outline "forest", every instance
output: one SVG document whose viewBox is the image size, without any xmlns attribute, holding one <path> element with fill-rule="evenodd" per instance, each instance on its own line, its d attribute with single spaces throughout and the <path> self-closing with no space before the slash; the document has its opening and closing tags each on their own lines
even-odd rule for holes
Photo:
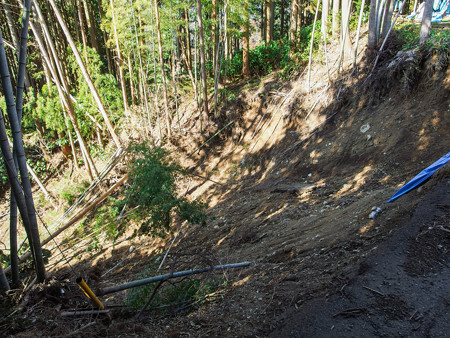
<svg viewBox="0 0 450 338">
<path fill-rule="evenodd" d="M 398 221 L 382 230 L 365 222 L 367 210 L 409 177 L 398 168 L 400 149 L 417 149 L 416 163 L 429 163 L 428 157 L 444 155 L 448 124 L 445 103 L 448 98 L 449 23 L 432 24 L 432 17 L 446 1 L 342 0 L 187 0 L 0 0 L 0 145 L 3 159 L 0 164 L 0 287 L 2 308 L 0 334 L 29 333 L 32 319 L 41 323 L 32 334 L 57 335 L 119 335 L 122 326 L 125 334 L 166 336 L 188 334 L 207 335 L 268 335 L 276 325 L 266 322 L 297 303 L 302 291 L 311 299 L 328 294 L 345 268 L 360 261 L 399 227 L 420 201 L 418 196 L 406 206 L 385 212 L 380 222 Z M 257 306 L 259 296 L 245 302 L 256 315 L 247 315 L 258 326 L 236 324 L 227 334 L 226 322 L 208 331 L 212 318 L 248 291 L 232 291 L 244 284 L 253 292 L 269 295 L 272 281 L 264 287 L 264 274 L 257 268 L 270 263 L 276 280 L 296 282 L 290 261 L 299 256 L 313 259 L 316 248 L 310 243 L 320 235 L 311 223 L 295 244 L 289 237 L 297 233 L 289 222 L 298 203 L 297 217 L 308 224 L 309 217 L 341 209 L 343 214 L 332 216 L 344 225 L 348 211 L 365 240 L 351 239 L 358 249 L 344 258 L 332 251 L 350 238 L 343 225 L 338 235 L 325 234 L 324 260 L 311 270 L 323 268 L 301 292 L 292 285 L 275 307 L 275 285 L 272 298 Z M 417 123 L 407 125 L 412 135 L 396 132 L 396 124 L 435 106 L 431 122 L 425 116 Z M 158 313 L 154 323 L 137 327 L 137 319 Z M 161 275 L 159 279 L 135 287 L 124 283 Z M 385 153 L 394 154 L 381 170 L 377 165 Z M 409 164 L 406 171 L 409 175 L 425 166 Z M 360 111 L 380 114 L 360 121 Z M 225 321 L 240 322 L 230 309 Z M 54 327 L 44 320 L 45 316 L 56 316 Z M 28 312 L 25 323 L 18 323 L 18 314 Z M 407 19 L 408 13 L 419 13 L 419 20 Z M 243 255 L 238 254 L 253 246 L 260 248 Z M 31 311 L 42 306 L 42 317 Z M 57 304 L 58 314 L 46 313 Z M 208 319 L 196 320 L 206 310 Z M 66 319 L 83 318 L 66 325 Z M 273 229 L 259 229 L 273 223 Z M 367 237 L 365 231 L 378 231 Z M 423 102 L 414 106 L 406 102 Z"/>
</svg>

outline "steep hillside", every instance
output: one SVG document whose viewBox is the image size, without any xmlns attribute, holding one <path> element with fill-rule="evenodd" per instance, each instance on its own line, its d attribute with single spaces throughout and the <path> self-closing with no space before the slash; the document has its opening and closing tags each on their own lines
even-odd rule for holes
<svg viewBox="0 0 450 338">
<path fill-rule="evenodd" d="M 156 240 L 124 238 L 118 243 L 89 258 L 72 259 L 71 269 L 66 266 L 53 272 L 55 278 L 49 286 L 39 286 L 26 301 L 33 309 L 26 314 L 28 324 L 18 327 L 5 326 L 5 332 L 16 333 L 22 330 L 48 335 L 68 334 L 83 328 L 82 335 L 203 336 L 265 336 L 280 324 L 280 317 L 286 310 L 293 311 L 311 300 L 341 292 L 362 262 L 411 217 L 416 206 L 437 182 L 448 182 L 448 165 L 422 186 L 392 204 L 383 205 L 395 191 L 417 173 L 448 152 L 450 133 L 450 86 L 449 53 L 447 48 L 382 55 L 375 71 L 371 73 L 371 58 L 359 60 L 360 70 L 331 75 L 336 79 L 329 85 L 326 64 L 314 65 L 310 82 L 306 71 L 287 82 L 278 74 L 229 87 L 233 100 L 223 106 L 209 126 L 210 136 L 193 140 L 193 134 L 179 135 L 170 150 L 196 175 L 181 183 L 180 191 L 191 197 L 209 201 L 208 223 L 204 227 L 178 223 L 171 238 Z M 135 318 L 136 311 L 124 305 L 127 298 L 141 298 L 146 301 L 152 292 L 133 294 L 118 293 L 101 299 L 114 312 L 100 320 L 95 317 L 61 317 L 61 310 L 87 304 L 73 282 L 73 269 L 97 289 L 141 278 L 144 270 L 153 275 L 193 268 L 244 261 L 252 262 L 251 267 L 207 274 L 175 283 L 162 291 L 140 318 Z M 196 302 L 176 302 L 176 294 L 200 294 Z M 367 218 L 373 206 L 381 206 L 382 212 L 374 219 Z M 155 271 L 168 249 L 168 255 L 161 270 Z"/>
</svg>

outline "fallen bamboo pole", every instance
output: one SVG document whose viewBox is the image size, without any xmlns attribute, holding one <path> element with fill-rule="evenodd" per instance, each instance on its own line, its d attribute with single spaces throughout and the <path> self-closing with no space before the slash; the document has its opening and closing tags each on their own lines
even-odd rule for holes
<svg viewBox="0 0 450 338">
<path fill-rule="evenodd" d="M 90 211 L 94 208 L 104 200 L 119 186 L 127 179 L 128 175 L 125 175 L 107 191 L 90 204 L 90 205 L 83 209 L 63 226 L 54 232 L 48 237 L 41 242 L 41 247 L 47 244 L 51 241 L 57 236 L 70 227 L 75 224 L 80 220 Z M 19 258 L 19 263 L 23 262 L 26 259 L 31 256 L 31 252 L 27 252 Z M 5 269 L 5 274 L 10 270 L 10 266 Z"/>
<path fill-rule="evenodd" d="M 241 262 L 243 263 L 238 263 L 222 265 L 212 267 L 208 267 L 177 272 L 167 274 L 163 275 L 146 278 L 147 279 L 138 280 L 123 284 L 102 289 L 97 292 L 98 295 L 104 295 L 117 292 L 128 289 L 148 284 L 166 280 L 173 278 L 181 277 L 189 275 L 198 274 L 214 270 L 222 270 L 232 268 L 245 267 L 251 265 L 251 262 Z"/>
</svg>

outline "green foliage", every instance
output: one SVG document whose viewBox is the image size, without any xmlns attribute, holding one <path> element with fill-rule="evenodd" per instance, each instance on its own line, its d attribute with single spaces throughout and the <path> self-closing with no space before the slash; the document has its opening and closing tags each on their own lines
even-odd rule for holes
<svg viewBox="0 0 450 338">
<path fill-rule="evenodd" d="M 129 179 L 130 187 L 128 191 L 130 195 L 130 201 L 140 209 L 134 214 L 135 219 L 142 221 L 140 229 L 140 234 L 150 234 L 163 236 L 165 232 L 170 230 L 170 226 L 172 218 L 172 210 L 181 218 L 195 224 L 205 224 L 206 220 L 206 216 L 203 211 L 206 205 L 199 201 L 190 202 L 186 199 L 182 197 L 177 197 L 176 190 L 176 179 L 180 177 L 183 173 L 182 168 L 170 158 L 164 149 L 158 147 L 150 148 L 146 143 L 142 143 L 133 146 L 131 150 L 134 155 L 129 165 Z"/>
<path fill-rule="evenodd" d="M 420 34 L 420 24 L 416 23 L 406 22 L 408 23 L 400 24 L 396 29 L 397 38 L 402 42 L 401 50 L 407 50 L 421 47 L 420 46 L 419 40 Z M 434 48 L 439 49 L 444 48 L 448 48 L 448 43 L 450 40 L 450 30 L 437 28 L 432 28 L 431 30 L 429 39 L 425 43 L 425 48 Z"/>
<path fill-rule="evenodd" d="M 89 182 L 87 181 L 82 181 L 82 182 L 78 184 L 68 185 L 64 186 L 61 191 L 59 195 L 60 197 L 61 198 L 67 202 L 69 206 L 73 204 L 79 195 L 84 192 L 85 189 L 89 186 Z"/>
<path fill-rule="evenodd" d="M 96 211 L 92 221 L 89 227 L 100 235 L 102 233 L 106 235 L 106 240 L 115 240 L 122 231 L 123 227 L 122 226 L 123 224 L 117 220 L 118 216 L 119 216 L 122 204 L 117 200 L 109 196 L 107 203 Z"/>
<path fill-rule="evenodd" d="M 56 132 L 59 133 L 67 129 L 65 121 L 63 116 L 63 112 L 56 86 L 45 84 L 35 98 L 32 92 L 27 96 L 27 102 L 24 108 L 24 122 L 26 126 L 34 124 L 33 119 L 38 119 L 44 122 L 47 128 Z"/>
<path fill-rule="evenodd" d="M 357 29 L 359 18 L 360 11 L 362 3 L 362 0 L 355 0 L 357 1 L 353 1 L 353 8 L 349 23 L 349 27 L 350 31 L 356 31 Z M 370 8 L 370 1 L 366 1 L 362 19 L 362 25 L 363 25 L 368 22 L 369 18 Z M 329 25 L 329 28 L 331 28 L 331 25 Z M 331 19 L 329 21 L 331 24 Z"/>
<path fill-rule="evenodd" d="M 124 220 L 119 219 L 119 214 L 123 207 L 124 203 L 119 199 L 114 198 L 110 196 L 102 206 L 94 210 L 93 214 L 92 214 L 80 223 L 80 224 L 69 237 L 64 240 L 64 244 L 70 245 L 75 241 L 81 238 L 84 239 L 91 239 L 85 250 L 87 252 L 94 253 L 102 250 L 105 242 L 110 241 L 114 242 L 126 229 L 126 225 Z"/>
<path fill-rule="evenodd" d="M 6 189 L 8 181 L 8 178 L 6 169 L 4 161 L 2 156 L 2 158 L 0 161 L 0 188 L 1 190 Z"/>
<path fill-rule="evenodd" d="M 283 41 L 271 41 L 270 43 L 261 45 L 249 51 L 249 55 L 250 69 L 252 74 L 262 76 L 267 74 L 277 69 L 283 68 L 288 64 L 289 60 L 288 52 L 289 52 L 288 44 Z M 224 60 L 227 76 L 236 77 L 240 76 L 242 69 L 242 50 L 233 55 L 232 59 L 228 61 Z M 225 70 L 222 70 L 222 75 L 225 75 Z"/>
<path fill-rule="evenodd" d="M 419 41 L 420 25 L 412 23 L 406 23 L 408 24 L 399 25 L 397 28 L 396 33 L 397 31 L 397 36 L 402 42 L 402 48 L 403 50 L 407 50 L 415 47 L 419 45 Z"/>
<path fill-rule="evenodd" d="M 123 107 L 122 96 L 117 83 L 113 75 L 102 73 L 103 64 L 98 54 L 94 49 L 87 47 L 87 50 L 81 52 L 88 60 L 86 65 L 92 80 L 113 123 L 117 123 L 118 119 L 123 115 Z M 78 121 L 80 130 L 84 137 L 89 138 L 95 134 L 96 127 L 92 119 L 87 116 L 87 113 L 97 121 L 101 121 L 102 117 L 98 110 L 90 89 L 82 74 L 81 70 L 77 64 L 74 55 L 70 53 L 68 60 L 72 74 L 77 79 L 77 84 L 72 94 L 75 98 L 74 107 Z"/>
</svg>

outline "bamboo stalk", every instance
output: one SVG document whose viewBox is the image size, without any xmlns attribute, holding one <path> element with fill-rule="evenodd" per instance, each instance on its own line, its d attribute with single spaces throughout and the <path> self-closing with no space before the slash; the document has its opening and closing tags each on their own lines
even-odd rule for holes
<svg viewBox="0 0 450 338">
<path fill-rule="evenodd" d="M 359 40 L 361 27 L 362 19 L 364 11 L 365 0 L 362 0 L 360 12 L 358 22 L 357 32 L 355 42 L 354 54 L 353 59 L 353 68 L 357 67 L 356 66 L 356 62 L 358 47 Z"/>
<path fill-rule="evenodd" d="M 126 180 L 128 176 L 124 175 L 122 178 L 107 191 L 85 208 L 83 209 L 63 226 L 54 232 L 48 237 L 41 242 L 41 247 L 47 244 L 51 241 L 57 236 L 75 224 L 80 220 L 90 211 L 109 196 L 112 192 Z M 19 258 L 19 263 L 22 262 L 30 256 L 31 254 L 29 251 Z M 10 270 L 10 266 L 5 269 L 5 274 Z"/>
<path fill-rule="evenodd" d="M 397 13 L 393 23 L 391 25 L 381 46 L 378 54 L 375 60 L 374 65 L 370 74 L 368 75 L 370 76 L 372 74 L 376 67 L 380 56 L 380 54 L 383 50 L 389 36 L 392 30 L 395 25 L 400 13 L 402 13 L 406 0 L 404 0 L 401 7 Z"/>
<path fill-rule="evenodd" d="M 308 91 L 310 91 L 311 71 L 312 54 L 313 48 L 314 36 L 316 23 L 318 15 L 320 4 L 321 3 L 320 0 L 318 0 L 316 9 L 315 16 L 313 24 L 313 28 L 311 36 L 310 45 L 309 61 L 308 66 Z"/>
</svg>

